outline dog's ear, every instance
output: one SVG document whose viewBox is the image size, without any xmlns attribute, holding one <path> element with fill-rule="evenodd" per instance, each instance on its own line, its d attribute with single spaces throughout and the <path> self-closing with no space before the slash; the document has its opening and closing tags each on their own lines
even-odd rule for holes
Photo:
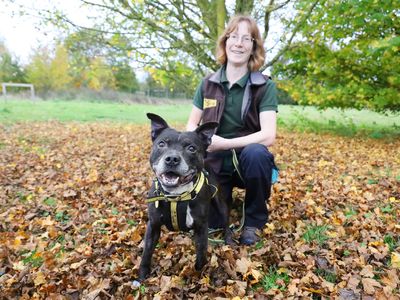
<svg viewBox="0 0 400 300">
<path fill-rule="evenodd" d="M 199 126 L 195 131 L 201 138 L 206 145 L 209 146 L 211 143 L 211 139 L 215 132 L 215 130 L 218 126 L 219 124 L 216 122 L 208 122 Z"/>
<path fill-rule="evenodd" d="M 152 141 L 154 141 L 164 129 L 169 128 L 169 127 L 166 121 L 161 117 L 155 114 L 151 113 L 147 113 L 147 117 L 151 120 L 151 137 Z"/>
</svg>

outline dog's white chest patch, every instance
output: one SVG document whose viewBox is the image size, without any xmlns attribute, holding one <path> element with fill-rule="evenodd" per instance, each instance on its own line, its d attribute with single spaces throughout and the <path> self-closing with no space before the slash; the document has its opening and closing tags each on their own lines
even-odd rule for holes
<svg viewBox="0 0 400 300">
<path fill-rule="evenodd" d="M 191 214 L 191 211 L 189 206 L 187 206 L 186 217 L 186 225 L 188 228 L 192 228 L 193 224 L 193 218 Z"/>
</svg>

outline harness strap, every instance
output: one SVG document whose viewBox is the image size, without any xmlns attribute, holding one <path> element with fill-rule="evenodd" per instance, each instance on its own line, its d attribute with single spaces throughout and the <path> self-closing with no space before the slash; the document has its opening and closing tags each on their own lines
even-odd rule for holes
<svg viewBox="0 0 400 300">
<path fill-rule="evenodd" d="M 177 210 L 177 206 L 178 202 L 183 201 L 187 201 L 195 199 L 205 184 L 209 185 L 208 180 L 203 171 L 200 174 L 194 186 L 191 190 L 184 193 L 180 195 L 167 195 L 163 193 L 160 189 L 158 180 L 154 181 L 155 186 L 155 190 L 158 195 L 154 197 L 150 197 L 146 199 L 146 202 L 149 203 L 155 202 L 156 209 L 159 205 L 159 201 L 165 201 L 170 203 L 171 218 L 171 222 L 174 230 L 179 231 L 178 214 Z M 215 196 L 218 190 L 216 186 L 210 184 L 215 190 L 212 196 L 213 197 Z"/>
<path fill-rule="evenodd" d="M 158 196 L 152 197 L 150 197 L 146 199 L 146 203 L 149 203 L 158 201 L 163 200 L 169 202 L 175 202 L 192 200 L 200 191 L 205 183 L 208 184 L 208 181 L 204 174 L 204 172 L 201 172 L 199 177 L 196 182 L 192 190 L 184 192 L 183 194 L 179 195 L 167 195 L 163 193 L 159 189 L 159 184 L 158 180 L 155 180 L 155 189 L 158 193 Z"/>
<path fill-rule="evenodd" d="M 178 219 L 177 208 L 177 201 L 175 201 L 170 203 L 171 216 L 171 220 L 174 230 L 179 231 Z"/>
</svg>

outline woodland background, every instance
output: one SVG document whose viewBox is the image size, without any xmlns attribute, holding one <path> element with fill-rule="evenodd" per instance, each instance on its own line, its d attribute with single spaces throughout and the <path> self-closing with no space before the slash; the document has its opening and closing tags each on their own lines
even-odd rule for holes
<svg viewBox="0 0 400 300">
<path fill-rule="evenodd" d="M 72 22 L 70 16 L 54 7 L 38 11 L 24 6 L 24 1 L 12 0 L 2 0 L 3 5 L 19 5 L 15 15 L 31 15 L 42 20 L 43 24 L 54 24 L 60 32 L 60 39 L 53 45 L 38 45 L 28 63 L 22 64 L 0 43 L 0 82 L 26 82 L 33 83 L 41 96 L 47 96 L 51 92 L 63 92 L 66 98 L 75 98 L 75 89 L 112 90 L 131 92 L 153 89 L 167 89 L 171 97 L 175 95 L 191 98 L 198 82 L 205 74 L 217 68 L 214 58 L 214 51 L 217 38 L 232 14 L 249 13 L 257 19 L 266 41 L 267 60 L 262 69 L 267 68 L 281 90 L 281 100 L 322 107 L 366 108 L 378 111 L 399 110 L 400 65 L 398 52 L 400 43 L 400 5 L 398 1 L 348 0 L 343 1 L 311 0 L 226 1 L 222 0 L 158 1 L 128 1 L 122 0 L 80 1 L 84 7 L 89 7 L 93 14 L 89 16 L 92 26 L 81 26 Z M 143 69 L 148 75 L 144 82 L 139 83 L 133 67 Z"/>
</svg>

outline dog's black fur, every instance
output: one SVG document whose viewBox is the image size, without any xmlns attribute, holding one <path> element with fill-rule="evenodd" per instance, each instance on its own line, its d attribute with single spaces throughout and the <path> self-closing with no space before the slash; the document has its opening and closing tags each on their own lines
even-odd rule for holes
<svg viewBox="0 0 400 300">
<path fill-rule="evenodd" d="M 210 144 L 213 133 L 219 123 L 205 123 L 192 132 L 179 132 L 169 127 L 167 123 L 160 116 L 148 113 L 148 117 L 151 121 L 151 136 L 153 143 L 150 159 L 150 163 L 159 183 L 166 194 L 178 195 L 190 189 L 204 168 L 204 158 L 207 148 Z M 210 201 L 218 201 L 211 177 L 205 172 L 209 184 L 205 184 L 194 199 L 178 203 L 178 211 L 186 217 L 186 222 L 180 221 L 180 229 L 185 231 L 193 229 L 196 249 L 196 255 L 195 270 L 201 270 L 207 261 L 208 231 L 208 216 Z M 166 225 L 170 230 L 171 224 L 170 207 L 168 202 L 161 200 L 157 205 L 153 202 L 148 203 L 148 220 L 142 258 L 139 270 L 139 279 L 144 280 L 150 273 L 152 255 L 159 238 L 161 226 Z M 228 227 L 228 209 L 226 203 L 217 203 L 226 214 L 225 242 L 230 243 L 231 238 Z M 156 195 L 155 185 L 153 184 L 148 196 Z"/>
</svg>

